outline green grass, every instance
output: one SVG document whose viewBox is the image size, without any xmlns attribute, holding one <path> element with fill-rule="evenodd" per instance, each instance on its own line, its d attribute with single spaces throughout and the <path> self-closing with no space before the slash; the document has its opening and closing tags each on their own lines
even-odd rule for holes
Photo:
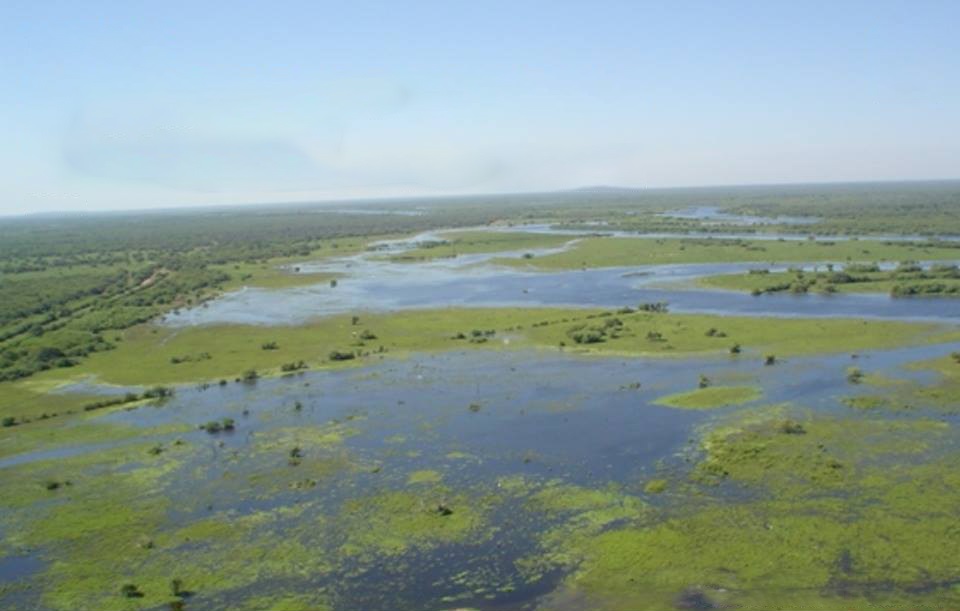
<svg viewBox="0 0 960 611">
<path fill-rule="evenodd" d="M 779 287 L 801 279 L 812 280 L 817 278 L 816 274 L 806 273 L 799 275 L 795 272 L 787 272 L 725 274 L 705 277 L 698 279 L 697 284 L 706 288 L 752 292 L 756 291 L 763 292 L 773 287 Z M 821 281 L 811 285 L 809 291 L 826 292 L 828 286 L 839 293 L 890 293 L 896 286 L 904 284 L 923 286 L 943 285 L 960 287 L 960 280 L 953 279 L 899 280 L 890 277 L 889 273 L 864 274 L 870 280 L 858 282 L 827 284 Z"/>
<path fill-rule="evenodd" d="M 711 409 L 742 404 L 758 400 L 762 394 L 759 388 L 752 386 L 718 386 L 692 390 L 662 397 L 656 400 L 655 403 L 669 407 L 685 409 Z"/>
<path fill-rule="evenodd" d="M 960 250 L 955 248 L 871 241 L 812 241 L 742 240 L 687 238 L 658 239 L 646 238 L 587 237 L 581 240 L 570 250 L 529 260 L 502 259 L 496 262 L 508 265 L 533 267 L 537 269 L 552 270 L 658 264 L 721 262 L 781 262 L 938 260 L 959 258 Z"/>
<path fill-rule="evenodd" d="M 238 262 L 211 266 L 212 269 L 223 271 L 230 275 L 230 280 L 222 285 L 224 291 L 234 290 L 245 286 L 270 289 L 288 288 L 327 282 L 337 276 L 329 273 L 295 273 L 284 268 L 306 262 L 315 262 L 341 256 L 346 256 L 364 251 L 369 243 L 369 239 L 354 239 L 323 242 L 308 255 L 301 255 L 290 257 L 278 257 L 256 262 Z M 385 239 L 398 236 L 384 236 L 376 239 Z"/>
<path fill-rule="evenodd" d="M 127 330 L 115 350 L 94 354 L 74 368 L 47 371 L 26 382 L 0 384 L 0 409 L 23 396 L 5 392 L 9 389 L 39 388 L 24 384 L 49 384 L 93 375 L 103 382 L 118 384 L 161 384 L 232 379 L 253 368 L 262 374 L 278 373 L 282 364 L 303 360 L 310 367 L 355 365 L 363 359 L 333 363 L 328 358 L 331 350 L 370 352 L 369 358 L 379 358 L 381 345 L 388 355 L 418 351 L 478 349 L 550 349 L 589 355 L 634 355 L 665 356 L 698 353 L 727 354 L 733 344 L 741 344 L 744 353 L 730 358 L 762 358 L 763 354 L 791 355 L 888 348 L 910 344 L 944 342 L 960 337 L 960 332 L 939 325 L 846 319 L 784 319 L 638 313 L 615 314 L 624 323 L 618 337 L 587 345 L 575 345 L 567 334 L 572 327 L 602 323 L 615 315 L 602 316 L 599 310 L 559 309 L 466 309 L 450 308 L 379 314 L 359 312 L 359 323 L 353 326 L 350 315 L 323 318 L 302 326 L 264 326 L 230 325 L 175 329 L 144 325 Z M 495 330 L 496 334 L 481 344 L 454 337 L 461 333 L 469 338 L 472 330 Z M 210 358 L 173 365 L 170 358 L 209 352 Z M 378 337 L 361 343 L 359 335 L 367 329 Z M 262 350 L 263 343 L 277 342 L 278 350 Z M 707 335 L 711 328 L 727 334 L 724 338 Z M 660 340 L 647 339 L 650 333 L 659 334 Z"/>
<path fill-rule="evenodd" d="M 443 232 L 441 236 L 445 243 L 414 249 L 406 253 L 389 257 L 393 261 L 416 261 L 455 257 L 461 254 L 492 253 L 497 252 L 544 248 L 561 246 L 572 240 L 574 236 L 541 234 L 524 232 L 474 231 Z"/>
</svg>

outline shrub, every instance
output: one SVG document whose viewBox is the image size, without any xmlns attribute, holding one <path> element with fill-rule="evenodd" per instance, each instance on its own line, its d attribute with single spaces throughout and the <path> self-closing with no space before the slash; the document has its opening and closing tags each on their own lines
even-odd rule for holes
<svg viewBox="0 0 960 611">
<path fill-rule="evenodd" d="M 1 425 L 2 423 L 2 427 L 6 428 L 14 426 L 17 424 L 16 417 L 8 416 L 3 418 L 0 422 Z"/>
<path fill-rule="evenodd" d="M 371 330 L 366 329 L 360 333 L 359 338 L 362 340 L 373 340 L 378 338 Z"/>
<path fill-rule="evenodd" d="M 281 372 L 292 372 L 308 368 L 306 364 L 303 360 L 299 360 L 301 361 L 285 363 L 281 365 Z"/>
<path fill-rule="evenodd" d="M 353 360 L 355 357 L 354 353 L 350 352 L 345 352 L 336 350 L 332 350 L 328 356 L 329 360 L 334 361 L 342 361 Z"/>
<path fill-rule="evenodd" d="M 156 386 L 144 392 L 142 396 L 145 399 L 150 399 L 167 398 L 173 395 L 174 393 L 173 389 L 162 386 Z"/>
<path fill-rule="evenodd" d="M 788 419 L 781 422 L 778 427 L 779 432 L 786 434 L 791 434 L 795 435 L 800 434 L 805 434 L 806 431 L 802 424 Z"/>
<path fill-rule="evenodd" d="M 765 366 L 771 366 L 775 364 L 776 364 L 776 356 L 772 354 L 769 354 L 765 356 L 764 363 Z"/>
<path fill-rule="evenodd" d="M 124 597 L 129 598 L 142 598 L 144 595 L 140 590 L 137 585 L 133 584 L 124 584 L 121 589 L 121 593 Z"/>
<path fill-rule="evenodd" d="M 278 350 L 280 345 L 275 341 L 270 341 L 262 344 L 261 347 L 262 350 Z"/>
</svg>

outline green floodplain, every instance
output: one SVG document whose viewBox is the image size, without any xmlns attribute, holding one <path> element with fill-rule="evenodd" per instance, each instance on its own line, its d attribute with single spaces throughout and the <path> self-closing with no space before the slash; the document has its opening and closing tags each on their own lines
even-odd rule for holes
<svg viewBox="0 0 960 611">
<path fill-rule="evenodd" d="M 646 191 L 622 190 L 186 212 L 2 220 L 0 229 L 0 609 L 496 610 L 791 609 L 946 609 L 960 607 L 960 473 L 960 182 Z"/>
</svg>

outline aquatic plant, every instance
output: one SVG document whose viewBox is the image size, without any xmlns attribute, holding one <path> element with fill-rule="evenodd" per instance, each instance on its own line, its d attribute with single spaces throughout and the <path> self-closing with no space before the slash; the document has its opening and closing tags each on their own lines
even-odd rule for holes
<svg viewBox="0 0 960 611">
<path fill-rule="evenodd" d="M 121 593 L 124 597 L 129 598 L 140 598 L 144 597 L 144 595 L 136 584 L 129 583 L 125 584 L 121 587 Z"/>
<path fill-rule="evenodd" d="M 776 428 L 782 433 L 795 435 L 800 434 L 805 434 L 806 430 L 803 425 L 795 421 L 788 419 L 781 421 Z"/>
<path fill-rule="evenodd" d="M 224 418 L 219 421 L 215 420 L 207 422 L 199 427 L 208 433 L 213 434 L 223 431 L 233 431 L 235 428 L 235 421 L 231 418 Z"/>
<path fill-rule="evenodd" d="M 145 399 L 161 399 L 170 397 L 174 394 L 174 390 L 171 388 L 163 386 L 154 386 L 143 393 L 142 397 Z M 125 395 L 125 399 L 129 399 L 130 395 Z"/>
<path fill-rule="evenodd" d="M 644 492 L 651 494 L 659 494 L 666 491 L 668 484 L 667 480 L 663 479 L 653 479 L 648 481 L 644 487 Z"/>
</svg>

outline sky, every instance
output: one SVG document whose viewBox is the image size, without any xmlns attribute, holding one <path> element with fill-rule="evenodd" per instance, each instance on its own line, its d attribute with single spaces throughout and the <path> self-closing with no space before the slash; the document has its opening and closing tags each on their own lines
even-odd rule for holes
<svg viewBox="0 0 960 611">
<path fill-rule="evenodd" d="M 541 191 L 599 185 L 638 187 L 958 178 L 960 169 L 960 2 L 729 1 L 693 2 L 516 1 L 368 2 L 281 1 L 3 0 L 0 15 L 0 214 L 424 195 Z"/>
</svg>

